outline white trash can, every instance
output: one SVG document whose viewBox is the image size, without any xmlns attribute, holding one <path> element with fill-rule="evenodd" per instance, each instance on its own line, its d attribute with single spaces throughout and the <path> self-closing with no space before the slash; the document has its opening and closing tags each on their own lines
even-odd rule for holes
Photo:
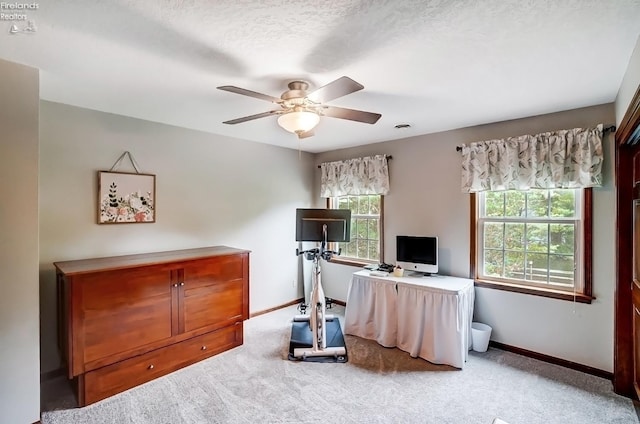
<svg viewBox="0 0 640 424">
<path fill-rule="evenodd" d="M 473 351 L 480 352 L 485 352 L 487 351 L 492 329 L 489 325 L 477 322 L 472 322 L 472 347 Z"/>
</svg>

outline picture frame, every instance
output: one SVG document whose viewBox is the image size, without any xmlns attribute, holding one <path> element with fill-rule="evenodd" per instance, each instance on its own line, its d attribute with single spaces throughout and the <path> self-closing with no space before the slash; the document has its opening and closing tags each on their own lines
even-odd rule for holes
<svg viewBox="0 0 640 424">
<path fill-rule="evenodd" d="M 105 171 L 98 171 L 98 224 L 152 223 L 156 222 L 155 175 L 151 174 L 132 173 Z"/>
</svg>

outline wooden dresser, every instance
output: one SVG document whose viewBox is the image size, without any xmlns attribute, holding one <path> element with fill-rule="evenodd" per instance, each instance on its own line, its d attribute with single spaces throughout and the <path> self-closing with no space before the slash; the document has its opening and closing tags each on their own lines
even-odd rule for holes
<svg viewBox="0 0 640 424">
<path fill-rule="evenodd" d="M 148 381 L 242 344 L 243 340 L 243 321 L 249 318 L 249 251 L 222 246 L 81 260 L 56 262 L 58 307 L 58 338 L 61 355 L 68 370 L 68 377 L 76 383 L 78 405 L 85 406 Z"/>
</svg>

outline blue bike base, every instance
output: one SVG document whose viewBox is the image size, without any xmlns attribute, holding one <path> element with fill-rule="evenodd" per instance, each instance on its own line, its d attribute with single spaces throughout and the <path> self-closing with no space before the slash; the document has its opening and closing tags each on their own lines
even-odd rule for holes
<svg viewBox="0 0 640 424">
<path fill-rule="evenodd" d="M 345 355 L 341 355 L 298 357 L 294 357 L 294 349 L 301 348 L 307 348 L 311 349 L 313 345 L 313 333 L 308 321 L 296 321 L 292 322 L 292 328 L 289 349 L 288 359 L 294 361 L 316 362 L 331 363 L 346 363 L 348 360 L 346 347 L 344 337 L 341 328 L 339 318 L 335 318 L 326 322 L 326 347 L 343 347 L 345 351 Z"/>
</svg>

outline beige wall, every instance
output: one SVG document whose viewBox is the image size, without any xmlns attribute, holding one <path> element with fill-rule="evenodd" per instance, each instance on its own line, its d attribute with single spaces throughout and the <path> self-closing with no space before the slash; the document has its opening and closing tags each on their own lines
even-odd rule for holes
<svg viewBox="0 0 640 424">
<path fill-rule="evenodd" d="M 408 138 L 319 154 L 316 158 L 316 163 L 374 154 L 388 154 L 394 156 L 390 163 L 390 192 L 385 198 L 385 262 L 395 262 L 395 236 L 399 234 L 439 235 L 440 274 L 469 277 L 469 195 L 461 193 L 460 156 L 454 147 L 468 142 L 562 129 L 615 123 L 613 103 L 570 111 Z M 615 203 L 612 136 L 606 136 L 605 145 L 604 187 L 594 189 L 594 234 L 593 277 L 595 301 L 588 305 L 477 287 L 475 319 L 493 326 L 492 340 L 575 362 L 611 372 L 613 367 L 614 245 Z M 345 301 L 350 275 L 359 268 L 328 263 L 323 269 L 323 284 L 327 296 Z M 324 203 L 315 192 L 315 205 L 320 206 Z M 316 169 L 316 189 L 320 184 L 320 172 Z"/>
<path fill-rule="evenodd" d="M 39 95 L 39 73 L 36 69 L 0 60 L 0 197 L 0 266 L 1 274 L 0 285 L 0 423 L 31 423 L 39 420 L 40 402 L 38 271 L 38 121 Z"/>
<path fill-rule="evenodd" d="M 616 125 L 620 124 L 633 97 L 640 85 L 640 37 L 639 37 L 631 57 L 622 82 L 615 101 L 615 105 Z"/>
<path fill-rule="evenodd" d="M 239 140 L 126 117 L 41 101 L 40 230 L 40 254 L 42 321 L 42 371 L 57 369 L 59 362 L 55 345 L 55 295 L 54 261 L 199 247 L 213 245 L 226 245 L 250 250 L 250 310 L 254 312 L 277 306 L 300 297 L 301 289 L 298 284 L 298 259 L 295 255 L 295 208 L 309 207 L 313 182 L 312 155 L 289 149 Z M 109 170 L 124 150 L 131 152 L 143 172 L 156 174 L 157 222 L 152 224 L 96 225 L 97 170 Z M 130 164 L 124 162 L 119 171 L 134 171 Z"/>
</svg>

